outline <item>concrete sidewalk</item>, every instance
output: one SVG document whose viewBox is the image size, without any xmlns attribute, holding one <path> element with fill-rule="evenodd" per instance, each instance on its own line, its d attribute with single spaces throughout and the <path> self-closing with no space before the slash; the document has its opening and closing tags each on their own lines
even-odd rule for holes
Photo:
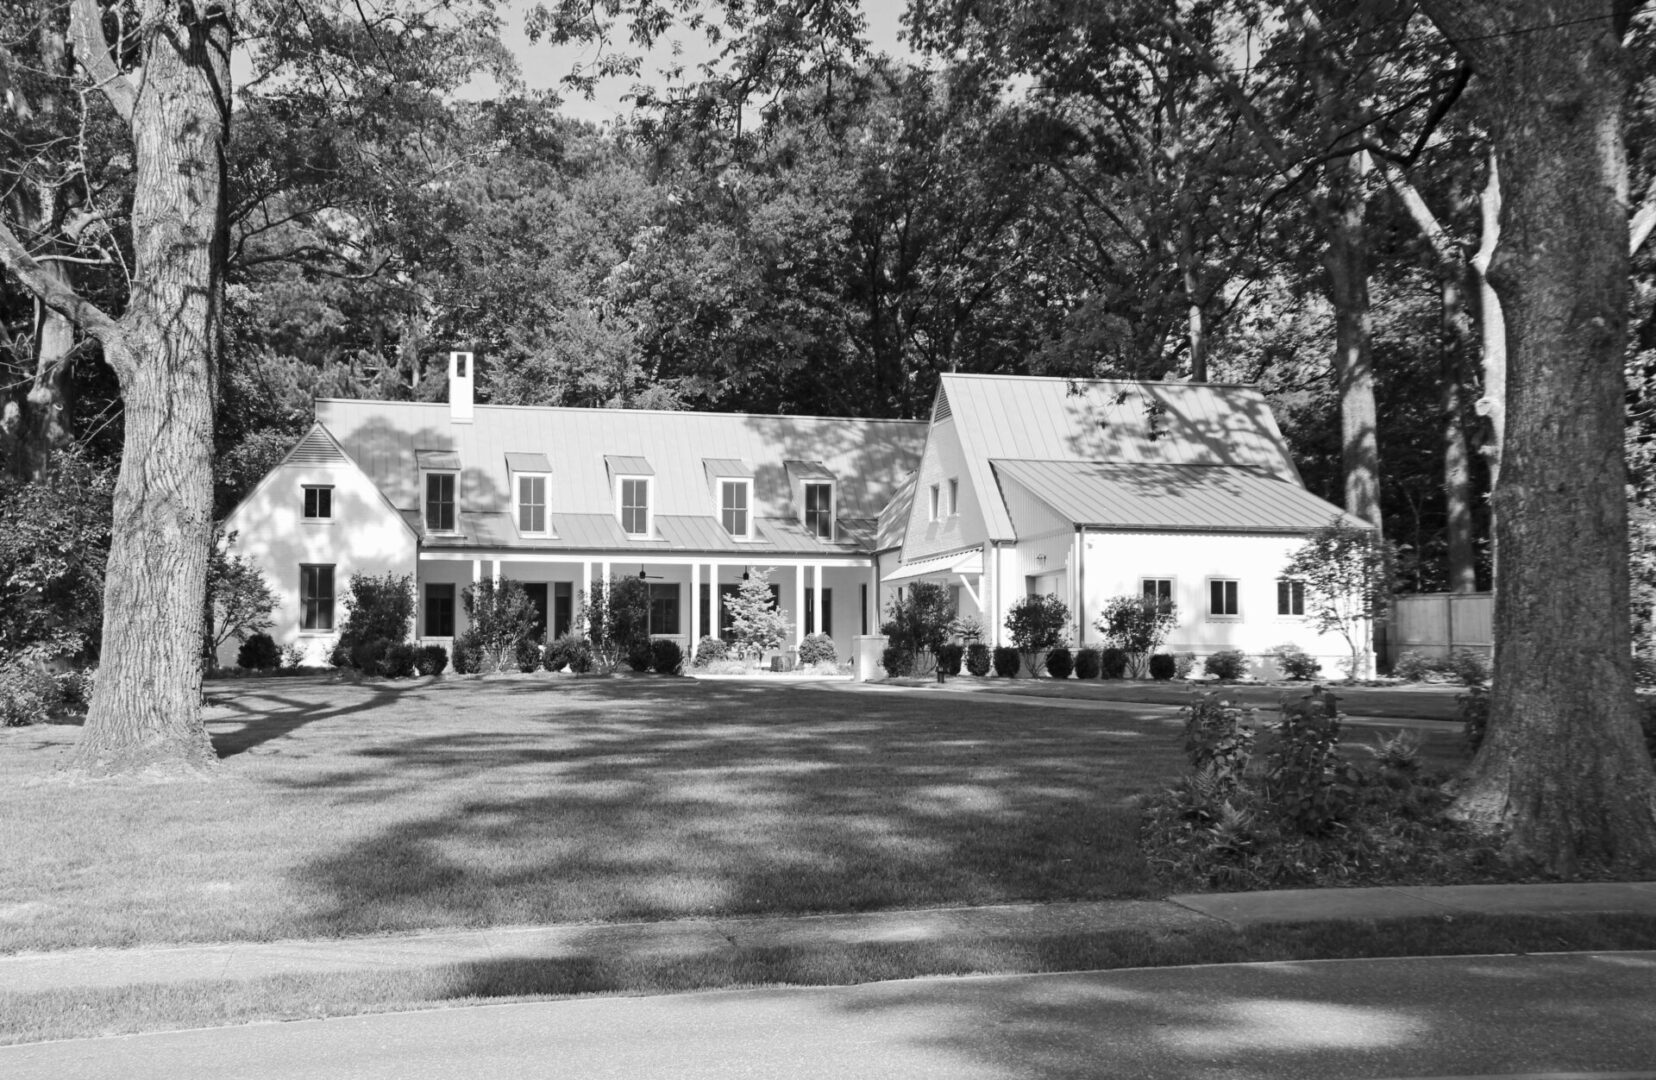
<svg viewBox="0 0 1656 1080">
<path fill-rule="evenodd" d="M 1656 882 L 1329 889 L 1171 896 L 1165 900 L 1015 905 L 819 916 L 744 918 L 466 930 L 351 938 L 25 953 L 0 957 L 0 987 L 11 993 L 265 978 L 271 976 L 403 970 L 498 961 L 567 961 L 590 957 L 654 960 L 737 954 L 745 951 L 898 942 L 943 943 L 1012 938 L 1031 941 L 1064 935 L 1173 930 L 1225 924 L 1238 928 L 1265 924 L 1489 914 L 1544 915 L 1627 913 L 1656 916 Z"/>
</svg>

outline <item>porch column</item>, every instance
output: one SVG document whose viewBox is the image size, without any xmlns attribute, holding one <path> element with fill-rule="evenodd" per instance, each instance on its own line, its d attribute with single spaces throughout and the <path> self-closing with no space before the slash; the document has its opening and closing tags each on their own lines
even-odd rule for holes
<svg viewBox="0 0 1656 1080">
<path fill-rule="evenodd" d="M 603 602 L 606 608 L 608 603 L 610 591 L 611 567 L 610 560 L 606 558 L 601 562 L 602 586 L 602 594 Z"/>
<path fill-rule="evenodd" d="M 581 578 L 577 592 L 577 599 L 583 609 L 587 607 L 593 600 L 591 593 L 592 565 L 590 560 L 583 560 L 581 564 Z M 590 633 L 590 621 L 584 618 L 579 618 L 581 631 L 584 636 Z"/>
<path fill-rule="evenodd" d="M 699 639 L 700 615 L 700 563 L 692 560 L 690 567 L 689 625 L 686 634 L 686 639 L 689 645 L 688 652 L 693 660 L 695 647 Z"/>
<path fill-rule="evenodd" d="M 821 563 L 812 565 L 813 587 L 813 608 L 815 624 L 813 628 L 816 633 L 824 633 L 823 592 L 822 584 L 823 567 Z"/>
<path fill-rule="evenodd" d="M 492 584 L 498 589 L 501 575 L 500 570 L 502 561 L 498 558 L 492 561 Z"/>
<path fill-rule="evenodd" d="M 807 568 L 805 564 L 801 563 L 794 566 L 795 586 L 796 645 L 803 641 L 805 634 L 805 597 L 804 576 Z"/>
</svg>

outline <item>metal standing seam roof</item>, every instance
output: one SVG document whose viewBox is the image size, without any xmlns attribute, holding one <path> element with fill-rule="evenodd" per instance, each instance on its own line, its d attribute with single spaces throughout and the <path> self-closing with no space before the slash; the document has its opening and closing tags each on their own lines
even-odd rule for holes
<svg viewBox="0 0 1656 1080">
<path fill-rule="evenodd" d="M 656 515 L 657 539 L 628 537 L 612 514 L 550 514 L 551 536 L 522 537 L 517 531 L 509 512 L 461 512 L 457 534 L 425 536 L 422 546 L 429 550 L 504 549 L 531 552 L 597 551 L 634 553 L 647 560 L 651 554 L 710 553 L 750 555 L 756 559 L 781 554 L 816 555 L 828 557 L 864 554 L 873 538 L 874 522 L 868 519 L 841 520 L 838 541 L 831 543 L 818 540 L 791 519 L 756 519 L 757 541 L 736 541 L 715 520 L 699 516 Z M 421 523 L 419 510 L 404 510 L 402 516 L 418 530 Z"/>
<path fill-rule="evenodd" d="M 640 456 L 610 455 L 605 454 L 604 460 L 611 476 L 655 476 L 655 471 L 646 457 Z"/>
<path fill-rule="evenodd" d="M 1061 516 L 1079 526 L 1177 531 L 1306 532 L 1329 525 L 1335 519 L 1364 528 L 1368 526 L 1290 480 L 1235 466 L 1144 464 L 994 459 L 990 464 L 999 478 L 1019 484 Z"/>
<path fill-rule="evenodd" d="M 748 462 L 737 459 L 707 458 L 703 460 L 704 469 L 710 478 L 752 478 L 755 474 L 755 470 Z"/>
<path fill-rule="evenodd" d="M 512 472 L 546 473 L 551 471 L 551 465 L 545 453 L 529 453 L 509 452 L 505 455 L 508 470 Z"/>
<path fill-rule="evenodd" d="M 809 460 L 786 460 L 784 464 L 788 472 L 797 479 L 823 479 L 832 480 L 836 478 L 834 473 L 825 467 L 821 461 Z"/>
<path fill-rule="evenodd" d="M 1015 535 L 1008 511 L 998 493 L 990 463 L 991 459 L 1178 465 L 1227 465 L 1251 468 L 1301 487 L 1299 474 L 1267 403 L 1258 391 L 1247 386 L 945 374 L 940 378 L 940 393 L 946 394 L 975 490 L 979 493 L 989 539 L 1012 539 Z"/>
</svg>

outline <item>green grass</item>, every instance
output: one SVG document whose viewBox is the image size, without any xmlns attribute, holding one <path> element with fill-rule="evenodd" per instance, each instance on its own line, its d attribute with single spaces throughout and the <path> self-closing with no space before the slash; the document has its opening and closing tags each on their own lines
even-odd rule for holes
<svg viewBox="0 0 1656 1080">
<path fill-rule="evenodd" d="M 778 985 L 845 985 L 926 975 L 1039 973 L 1198 963 L 1656 948 L 1656 918 L 1599 915 L 1576 917 L 1475 916 L 1254 927 L 1240 932 L 1218 924 L 1029 938 L 975 938 L 967 940 L 750 949 L 717 956 L 498 962 L 328 976 L 281 976 L 243 982 L 216 981 L 32 994 L 0 994 L 0 1015 L 7 1017 L 0 1044 L 183 1028 L 601 994 L 639 994 Z"/>
<path fill-rule="evenodd" d="M 11 825 L 0 875 L 0 951 L 317 937 L 422 929 L 785 912 L 822 912 L 1150 895 L 1155 889 L 1136 844 L 1135 795 L 1166 784 L 1181 766 L 1172 720 L 1026 704 L 669 679 L 578 680 L 545 675 L 362 686 L 307 678 L 210 684 L 209 729 L 225 761 L 215 782 L 66 782 L 53 778 L 77 732 L 51 725 L 0 732 L 0 812 Z"/>
</svg>

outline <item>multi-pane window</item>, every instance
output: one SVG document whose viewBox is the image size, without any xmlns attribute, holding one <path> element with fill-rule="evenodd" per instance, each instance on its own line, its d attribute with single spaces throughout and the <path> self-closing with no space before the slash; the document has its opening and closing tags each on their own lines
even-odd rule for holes
<svg viewBox="0 0 1656 1080">
<path fill-rule="evenodd" d="M 324 520 L 332 518 L 332 494 L 333 490 L 332 486 L 308 485 L 303 487 L 303 515 L 306 520 Z"/>
<path fill-rule="evenodd" d="M 334 627 L 334 565 L 301 564 L 300 570 L 301 631 L 331 631 Z"/>
<path fill-rule="evenodd" d="M 1303 616 L 1305 612 L 1305 582 L 1289 579 L 1279 579 L 1277 583 L 1277 602 L 1279 615 L 1290 616 Z"/>
<path fill-rule="evenodd" d="M 634 536 L 647 535 L 649 523 L 649 479 L 621 479 L 621 524 L 625 533 Z"/>
<path fill-rule="evenodd" d="M 425 637 L 453 637 L 455 632 L 455 604 L 456 586 L 451 583 L 427 583 L 425 591 Z"/>
<path fill-rule="evenodd" d="M 520 533 L 538 534 L 547 532 L 547 477 L 539 475 L 518 475 L 517 480 L 518 506 L 518 528 Z"/>
<path fill-rule="evenodd" d="M 675 583 L 651 583 L 649 587 L 650 599 L 650 615 L 649 630 L 651 634 L 679 634 L 679 585 Z"/>
<path fill-rule="evenodd" d="M 1211 579 L 1209 583 L 1210 589 L 1210 599 L 1209 614 L 1215 616 L 1239 616 L 1238 581 L 1230 579 Z"/>
<path fill-rule="evenodd" d="M 573 582 L 558 582 L 554 584 L 553 611 L 553 624 L 552 635 L 556 637 L 571 631 L 573 618 Z"/>
<path fill-rule="evenodd" d="M 1157 578 L 1143 578 L 1141 582 L 1141 590 L 1144 597 L 1158 601 L 1164 607 L 1171 607 L 1173 600 L 1173 579 Z"/>
<path fill-rule="evenodd" d="M 548 626 L 549 606 L 549 590 L 547 582 L 525 582 L 522 586 L 534 612 L 534 618 L 531 628 L 531 638 L 538 640 L 545 640 Z"/>
<path fill-rule="evenodd" d="M 834 521 L 832 485 L 824 483 L 813 483 L 804 485 L 805 499 L 805 525 L 808 532 L 817 537 L 832 540 Z"/>
<path fill-rule="evenodd" d="M 456 473 L 428 473 L 426 479 L 425 519 L 427 530 L 448 532 L 455 530 L 456 510 Z"/>
<path fill-rule="evenodd" d="M 737 480 L 726 480 L 721 482 L 721 522 L 726 532 L 733 536 L 745 538 L 748 534 L 748 482 Z"/>
</svg>

